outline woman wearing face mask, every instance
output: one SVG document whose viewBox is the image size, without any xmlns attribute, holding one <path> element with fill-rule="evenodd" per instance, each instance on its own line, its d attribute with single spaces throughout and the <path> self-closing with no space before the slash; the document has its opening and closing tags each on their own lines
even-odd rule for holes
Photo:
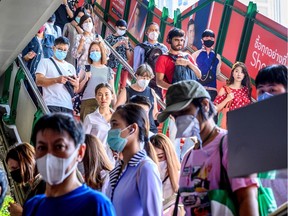
<svg viewBox="0 0 288 216">
<path fill-rule="evenodd" d="M 119 107 L 118 106 L 123 104 L 129 102 L 129 98 L 130 98 L 135 95 L 140 95 L 149 98 L 150 104 L 151 104 L 151 108 L 149 112 L 149 115 L 150 131 L 157 134 L 158 130 L 155 123 L 156 115 L 158 112 L 157 105 L 157 101 L 155 91 L 148 86 L 151 79 L 153 79 L 154 75 L 151 67 L 146 63 L 145 63 L 141 65 L 140 65 L 136 71 L 135 74 L 137 80 L 136 83 L 135 83 L 130 86 L 125 87 L 127 88 L 122 89 L 117 99 L 117 104 L 116 102 L 115 108 Z"/>
<path fill-rule="evenodd" d="M 107 62 L 106 50 L 102 41 L 98 42 L 93 41 L 88 50 L 88 65 L 85 65 L 85 70 L 81 69 L 79 73 L 80 81 L 79 89 L 78 93 L 83 93 L 81 104 L 80 113 L 80 118 L 82 121 L 85 119 L 86 115 L 91 113 L 95 111 L 98 105 L 96 99 L 95 101 L 95 96 L 94 91 L 96 86 L 101 83 L 109 83 L 112 89 L 114 85 L 114 81 L 113 70 L 105 65 Z M 114 88 L 113 91 L 114 93 Z"/>
<path fill-rule="evenodd" d="M 163 207 L 164 215 L 172 215 L 171 212 L 173 212 L 175 200 L 176 200 L 176 194 L 178 190 L 179 186 L 179 180 L 180 164 L 177 157 L 174 146 L 169 138 L 163 134 L 159 133 L 150 137 L 150 141 L 154 148 L 156 152 L 158 159 L 159 163 L 160 177 L 162 182 L 163 198 Z"/>
<path fill-rule="evenodd" d="M 100 35 L 96 34 L 93 33 L 93 29 L 94 27 L 92 19 L 90 15 L 86 14 L 84 14 L 80 19 L 79 26 L 84 30 L 83 34 L 77 34 L 76 36 L 75 43 L 72 50 L 73 57 L 77 60 L 77 67 L 78 71 L 83 68 L 84 71 L 85 65 L 89 64 L 88 63 L 88 55 L 89 57 L 88 51 L 90 44 L 94 41 L 103 41 Z"/>
<path fill-rule="evenodd" d="M 219 91 L 214 101 L 214 103 L 218 112 L 222 110 L 224 107 L 229 106 L 229 111 L 234 110 L 238 108 L 243 107 L 251 103 L 251 91 L 252 91 L 250 78 L 246 67 L 244 63 L 240 62 L 236 62 L 232 67 L 232 69 L 231 74 L 226 86 L 223 86 Z M 222 128 L 226 129 L 226 123 L 222 124 Z"/>
<path fill-rule="evenodd" d="M 68 38 L 70 43 L 70 47 L 74 47 L 76 35 L 78 34 L 82 34 L 83 32 L 82 28 L 78 25 L 80 22 L 81 17 L 85 14 L 84 13 L 82 6 L 75 11 L 73 20 L 70 22 L 65 24 L 63 31 L 63 36 L 67 37 Z M 76 61 L 74 57 L 72 55 L 72 49 L 69 49 L 67 54 L 66 61 L 70 63 L 75 67 L 76 67 Z"/>
<path fill-rule="evenodd" d="M 144 109 L 135 104 L 126 104 L 126 105 L 118 107 L 112 116 L 111 121 L 111 130 L 109 131 L 107 140 L 110 147 L 115 152 L 122 153 L 123 160 L 119 160 L 117 165 L 110 173 L 110 183 L 108 187 L 107 194 L 114 206 L 118 216 L 135 215 L 149 215 L 158 216 L 162 215 L 162 193 L 161 182 L 157 166 L 141 147 L 142 143 L 145 145 L 152 145 L 148 140 L 147 118 Z"/>
<path fill-rule="evenodd" d="M 125 20 L 121 19 L 117 21 L 115 25 L 116 29 L 116 33 L 109 35 L 106 39 L 106 40 L 118 53 L 125 61 L 129 62 L 132 58 L 132 48 L 130 43 L 128 39 L 125 35 L 127 28 L 127 24 Z M 113 69 L 115 73 L 117 72 L 117 68 L 120 63 L 116 57 L 112 54 L 110 54 L 108 62 L 108 66 Z M 121 89 L 126 87 L 126 82 L 128 78 L 128 72 L 127 70 L 124 66 L 121 73 L 120 86 Z"/>
<path fill-rule="evenodd" d="M 42 179 L 36 168 L 35 153 L 34 147 L 27 143 L 23 143 L 17 145 L 9 150 L 6 156 L 5 160 L 11 175 L 12 179 L 22 187 L 26 195 L 23 200 L 22 204 L 27 200 L 37 194 L 43 194 L 45 191 L 45 187 L 46 183 Z M 23 210 L 21 205 L 17 203 L 11 203 L 9 209 L 11 216 L 22 215 Z"/>
</svg>

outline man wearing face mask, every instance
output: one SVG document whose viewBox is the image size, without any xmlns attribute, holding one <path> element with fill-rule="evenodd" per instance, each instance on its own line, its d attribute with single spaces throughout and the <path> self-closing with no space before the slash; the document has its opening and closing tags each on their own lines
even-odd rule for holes
<svg viewBox="0 0 288 216">
<path fill-rule="evenodd" d="M 119 54 L 124 60 L 128 62 L 131 60 L 132 56 L 132 51 L 133 51 L 130 43 L 128 39 L 125 35 L 127 28 L 127 24 L 125 20 L 121 19 L 116 22 L 115 27 L 116 32 L 113 34 L 109 35 L 106 39 L 106 40 Z M 115 56 L 111 53 L 109 56 L 109 58 L 107 66 L 113 69 L 115 73 L 117 72 L 117 68 L 120 62 L 119 62 Z M 124 66 L 121 73 L 120 86 L 121 90 L 122 89 L 126 87 L 126 82 L 128 78 L 128 72 L 127 70 Z"/>
<path fill-rule="evenodd" d="M 182 161 L 180 177 L 179 189 L 187 216 L 196 215 L 192 213 L 201 212 L 206 215 L 220 215 L 211 210 L 212 203 L 208 197 L 208 191 L 220 189 L 220 164 L 224 165 L 224 171 L 227 171 L 228 157 L 227 159 L 228 146 L 227 131 L 217 127 L 213 119 L 216 112 L 210 96 L 203 86 L 196 81 L 182 81 L 172 85 L 167 92 L 166 99 L 166 108 L 158 116 L 158 121 L 163 123 L 171 114 L 176 120 L 177 131 L 176 138 L 198 136 L 198 143 L 186 153 Z M 224 183 L 226 184 L 230 183 L 230 187 L 236 199 L 236 207 L 237 215 L 253 215 L 258 216 L 257 189 L 257 178 L 236 178 Z M 220 150 L 224 153 L 220 157 Z"/>
<path fill-rule="evenodd" d="M 72 95 L 78 90 L 79 86 L 79 79 L 76 75 L 76 72 L 74 66 L 64 60 L 67 54 L 69 47 L 69 42 L 67 38 L 63 37 L 60 37 L 55 40 L 53 50 L 55 55 L 51 58 L 46 58 L 41 60 L 36 71 L 36 85 L 42 87 L 44 101 L 48 107 L 51 112 L 65 112 L 73 114 Z M 70 82 L 69 86 L 65 85 L 67 81 Z M 70 87 L 70 89 L 67 88 Z"/>
<path fill-rule="evenodd" d="M 33 215 L 37 216 L 52 215 L 83 215 L 87 216 L 98 215 L 115 215 L 114 209 L 110 201 L 102 194 L 88 187 L 80 182 L 77 177 L 76 172 L 77 165 L 84 157 L 86 147 L 84 143 L 84 131 L 81 123 L 74 120 L 72 116 L 60 113 L 43 116 L 35 125 L 32 136 L 32 141 L 35 146 L 35 154 L 37 167 L 41 175 L 46 182 L 46 189 L 45 194 L 35 196 L 24 204 L 24 208 L 23 215 Z"/>
<path fill-rule="evenodd" d="M 215 42 L 215 35 L 213 31 L 209 29 L 206 29 L 202 34 L 202 40 L 201 40 L 203 45 L 201 49 L 193 53 L 192 56 L 195 60 L 200 70 L 201 70 L 202 76 L 198 81 L 203 85 L 210 95 L 212 101 L 215 101 L 214 100 L 217 95 L 217 91 L 216 78 L 219 78 L 221 63 L 221 59 L 220 55 L 215 53 L 213 49 L 213 46 Z M 220 78 L 222 82 L 223 81 L 226 81 L 224 80 Z"/>
<path fill-rule="evenodd" d="M 61 28 L 59 26 L 55 25 L 56 17 L 55 13 L 54 15 L 53 13 L 52 15 L 45 24 L 46 30 L 45 28 L 45 33 L 51 35 L 53 35 L 55 39 L 56 38 L 60 37 L 62 34 Z"/>
</svg>

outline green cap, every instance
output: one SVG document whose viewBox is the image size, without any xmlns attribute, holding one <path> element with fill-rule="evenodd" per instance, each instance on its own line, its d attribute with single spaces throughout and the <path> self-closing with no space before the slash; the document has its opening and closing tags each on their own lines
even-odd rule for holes
<svg viewBox="0 0 288 216">
<path fill-rule="evenodd" d="M 171 113 L 179 111 L 185 108 L 191 103 L 193 99 L 200 98 L 207 98 L 211 99 L 210 95 L 202 85 L 196 81 L 192 80 L 188 80 L 190 81 L 182 81 L 175 83 L 171 86 L 168 89 L 166 96 L 166 109 L 165 109 L 159 114 L 157 118 L 159 122 L 163 122 L 164 121 L 168 118 Z"/>
</svg>

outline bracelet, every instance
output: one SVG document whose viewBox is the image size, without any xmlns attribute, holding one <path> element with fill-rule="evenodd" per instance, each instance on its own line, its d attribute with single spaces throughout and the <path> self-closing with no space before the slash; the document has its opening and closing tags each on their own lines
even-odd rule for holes
<svg viewBox="0 0 288 216">
<path fill-rule="evenodd" d="M 130 48 L 125 48 L 125 50 L 130 50 Z"/>
</svg>

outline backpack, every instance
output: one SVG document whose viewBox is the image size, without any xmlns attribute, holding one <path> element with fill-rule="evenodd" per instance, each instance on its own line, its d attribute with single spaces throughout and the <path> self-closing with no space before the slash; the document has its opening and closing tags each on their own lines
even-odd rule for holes
<svg viewBox="0 0 288 216">
<path fill-rule="evenodd" d="M 172 80 L 172 84 L 180 81 L 187 80 L 197 80 L 196 74 L 195 73 L 191 68 L 187 66 L 187 67 L 180 65 L 175 65 L 174 73 L 173 76 Z M 173 55 L 169 54 L 169 55 L 175 62 L 178 57 L 178 56 Z M 188 59 L 188 55 L 187 55 L 183 57 L 186 59 Z"/>
<path fill-rule="evenodd" d="M 149 45 L 147 44 L 142 43 L 137 46 L 139 46 L 145 50 L 145 54 L 144 61 L 145 62 L 150 65 L 153 70 L 154 74 L 156 62 L 159 56 L 165 53 L 166 51 L 165 47 L 164 47 L 160 44 L 156 46 Z"/>
</svg>

